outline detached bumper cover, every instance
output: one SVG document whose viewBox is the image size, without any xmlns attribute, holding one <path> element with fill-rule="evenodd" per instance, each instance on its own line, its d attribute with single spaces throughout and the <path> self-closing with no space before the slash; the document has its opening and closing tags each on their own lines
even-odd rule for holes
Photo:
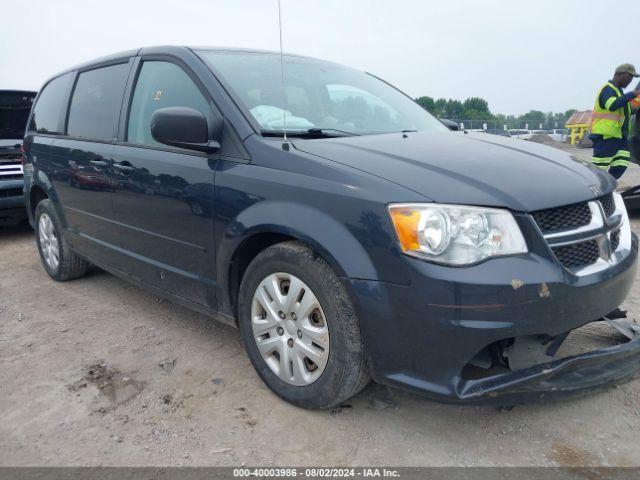
<svg viewBox="0 0 640 480">
<path fill-rule="evenodd" d="M 634 376 L 640 367 L 640 337 L 632 341 L 620 345 L 564 358 L 560 360 L 479 380 L 461 382 L 451 400 L 479 404 L 508 404 L 533 403 L 583 395 L 605 389 L 628 380 Z M 390 375 L 389 380 L 403 386 L 409 386 L 420 389 L 421 385 L 413 379 L 400 375 Z"/>
<path fill-rule="evenodd" d="M 640 368 L 640 338 L 623 344 L 572 356 L 479 379 L 463 379 L 463 368 L 482 350 L 490 344 L 512 338 L 541 335 L 555 337 L 600 319 L 617 308 L 626 297 L 635 279 L 639 240 L 632 234 L 631 249 L 620 262 L 592 275 L 577 277 L 551 260 L 535 254 L 497 259 L 467 268 L 449 268 L 409 259 L 410 285 L 405 286 L 345 278 L 345 285 L 354 298 L 374 378 L 378 382 L 405 388 L 445 402 L 510 405 L 584 394 L 627 380 Z"/>
</svg>

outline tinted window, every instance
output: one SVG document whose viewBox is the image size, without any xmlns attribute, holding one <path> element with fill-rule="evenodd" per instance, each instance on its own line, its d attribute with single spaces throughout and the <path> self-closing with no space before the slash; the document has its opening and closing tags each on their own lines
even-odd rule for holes
<svg viewBox="0 0 640 480">
<path fill-rule="evenodd" d="M 129 114 L 127 142 L 155 146 L 162 146 L 152 138 L 150 129 L 151 119 L 154 112 L 160 108 L 179 106 L 193 108 L 200 111 L 209 119 L 211 110 L 207 100 L 189 76 L 178 66 L 169 62 L 155 61 L 143 62 L 137 81 Z"/>
<path fill-rule="evenodd" d="M 45 86 L 40 95 L 34 108 L 29 128 L 31 131 L 35 131 L 39 133 L 61 133 L 62 127 L 60 120 L 66 107 L 66 95 L 68 91 L 69 85 L 73 77 L 73 73 L 69 73 L 54 79 Z"/>
<path fill-rule="evenodd" d="M 68 134 L 72 136 L 102 140 L 110 140 L 114 138 L 124 90 L 129 68 L 129 64 L 118 64 L 81 73 L 78 78 L 71 101 L 68 125 Z"/>
</svg>

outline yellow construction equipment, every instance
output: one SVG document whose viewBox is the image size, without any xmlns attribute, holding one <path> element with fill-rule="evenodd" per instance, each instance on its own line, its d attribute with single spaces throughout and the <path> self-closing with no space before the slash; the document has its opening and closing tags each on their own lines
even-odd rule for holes
<svg viewBox="0 0 640 480">
<path fill-rule="evenodd" d="M 589 132 L 591 124 L 591 119 L 592 111 L 588 110 L 574 113 L 565 124 L 565 128 L 569 130 L 568 136 L 569 138 L 569 143 L 573 145 L 577 144 L 581 141 L 585 134 Z"/>
</svg>

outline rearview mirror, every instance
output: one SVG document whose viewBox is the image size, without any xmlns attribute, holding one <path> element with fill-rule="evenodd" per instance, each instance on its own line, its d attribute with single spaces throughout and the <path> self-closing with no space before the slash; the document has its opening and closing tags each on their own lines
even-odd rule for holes
<svg viewBox="0 0 640 480">
<path fill-rule="evenodd" d="M 201 112 L 195 109 L 187 107 L 165 107 L 157 110 L 152 114 L 150 127 L 152 136 L 157 142 L 176 147 L 210 153 L 214 153 L 220 149 L 220 144 L 216 141 L 209 139 L 209 130 L 207 120 Z"/>
</svg>

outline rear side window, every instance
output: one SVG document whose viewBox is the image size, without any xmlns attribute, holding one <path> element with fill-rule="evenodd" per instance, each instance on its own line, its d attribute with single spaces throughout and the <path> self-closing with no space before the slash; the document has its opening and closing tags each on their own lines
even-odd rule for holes
<svg viewBox="0 0 640 480">
<path fill-rule="evenodd" d="M 67 131 L 70 136 L 101 140 L 112 140 L 116 135 L 117 124 L 124 90 L 129 70 L 129 63 L 124 63 L 100 68 L 80 73 L 72 97 L 69 113 L 68 127 Z"/>
<path fill-rule="evenodd" d="M 51 80 L 43 89 L 34 107 L 29 127 L 29 131 L 46 134 L 61 134 L 63 129 L 62 120 L 66 106 L 67 95 L 70 83 L 73 77 L 71 72 Z"/>
<path fill-rule="evenodd" d="M 129 115 L 127 138 L 127 142 L 144 145 L 165 147 L 153 139 L 150 131 L 151 119 L 154 112 L 160 108 L 180 106 L 193 108 L 201 112 L 208 119 L 210 118 L 211 108 L 207 100 L 193 81 L 184 70 L 172 63 L 161 61 L 148 61 L 143 63 L 136 84 Z"/>
</svg>

